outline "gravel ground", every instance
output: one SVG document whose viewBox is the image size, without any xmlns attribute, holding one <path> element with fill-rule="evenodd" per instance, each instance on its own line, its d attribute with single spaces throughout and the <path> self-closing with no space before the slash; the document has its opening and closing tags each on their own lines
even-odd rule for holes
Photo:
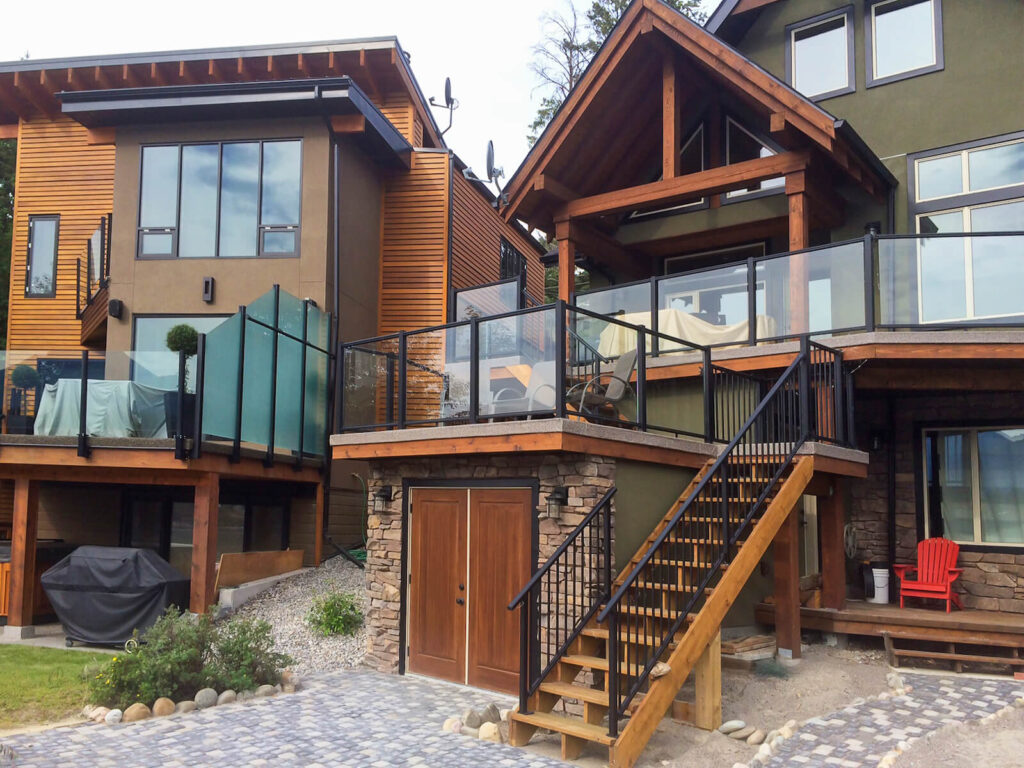
<svg viewBox="0 0 1024 768">
<path fill-rule="evenodd" d="M 278 650 L 288 654 L 296 661 L 292 668 L 300 674 L 335 671 L 358 665 L 364 656 L 367 640 L 365 628 L 352 637 L 336 636 L 325 637 L 312 631 L 306 624 L 304 619 L 316 597 L 323 593 L 335 590 L 354 593 L 365 611 L 364 572 L 340 556 L 329 560 L 319 567 L 282 581 L 243 605 L 231 615 L 267 620 L 271 625 Z"/>
</svg>

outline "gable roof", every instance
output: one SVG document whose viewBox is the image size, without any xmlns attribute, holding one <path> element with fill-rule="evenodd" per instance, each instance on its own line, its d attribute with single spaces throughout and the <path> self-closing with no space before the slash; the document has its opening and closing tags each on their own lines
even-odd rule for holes
<svg viewBox="0 0 1024 768">
<path fill-rule="evenodd" d="M 560 147 L 567 141 L 598 93 L 630 50 L 642 39 L 654 32 L 660 33 L 673 46 L 683 51 L 703 70 L 768 114 L 781 116 L 787 125 L 807 138 L 808 142 L 843 166 L 857 165 L 854 178 L 866 176 L 880 188 L 894 183 L 891 175 L 863 143 L 850 140 L 849 128 L 841 128 L 835 117 L 661 0 L 634 0 L 624 12 L 620 20 L 536 143 L 510 179 L 505 189 L 509 202 L 505 210 L 506 217 L 516 216 L 537 180 Z"/>
</svg>

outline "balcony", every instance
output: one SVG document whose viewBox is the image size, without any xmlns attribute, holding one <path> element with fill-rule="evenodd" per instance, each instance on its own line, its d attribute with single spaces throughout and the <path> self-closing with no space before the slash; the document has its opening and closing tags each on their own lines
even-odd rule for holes
<svg viewBox="0 0 1024 768">
<path fill-rule="evenodd" d="M 108 312 L 107 304 L 109 296 L 108 287 L 110 275 L 110 252 L 112 215 L 108 214 L 102 217 L 97 228 L 86 243 L 84 256 L 78 260 L 76 276 L 76 318 L 81 322 L 80 343 L 84 346 L 102 345 L 105 341 L 106 320 Z"/>
</svg>

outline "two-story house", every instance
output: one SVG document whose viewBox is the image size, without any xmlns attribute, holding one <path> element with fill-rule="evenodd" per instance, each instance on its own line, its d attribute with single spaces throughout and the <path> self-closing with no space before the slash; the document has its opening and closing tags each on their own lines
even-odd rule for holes
<svg viewBox="0 0 1024 768">
<path fill-rule="evenodd" d="M 279 45 L 0 63 L 0 138 L 17 140 L 16 195 L 0 460 L 0 567 L 0 617 L 8 634 L 27 634 L 36 617 L 50 612 L 37 577 L 55 557 L 79 544 L 149 547 L 192 578 L 191 610 L 204 611 L 214 599 L 214 567 L 220 553 L 302 549 L 307 565 L 322 561 L 326 537 L 343 546 L 362 545 L 366 464 L 332 461 L 327 449 L 328 424 L 336 407 L 336 345 L 339 340 L 445 323 L 472 286 L 493 283 L 514 310 L 544 290 L 539 248 L 522 227 L 501 219 L 491 194 L 447 147 L 396 38 Z"/>
<path fill-rule="evenodd" d="M 564 757 L 574 757 L 589 741 L 607 748 L 613 766 L 631 766 L 688 677 L 696 680 L 695 720 L 713 728 L 722 714 L 716 670 L 722 625 L 775 624 L 779 656 L 799 658 L 801 629 L 888 637 L 898 659 L 902 642 L 940 641 L 933 658 L 960 664 L 965 643 L 987 647 L 970 655 L 1014 668 L 1024 645 L 1024 415 L 1021 411 L 1024 301 L 1024 110 L 1014 80 L 1020 68 L 1024 5 L 930 0 L 724 0 L 702 28 L 657 0 L 634 0 L 505 189 L 502 214 L 556 238 L 559 300 L 547 306 L 465 318 L 440 328 L 342 344 L 339 359 L 345 404 L 332 445 L 335 460 L 369 460 L 375 509 L 369 520 L 368 573 L 376 664 L 520 693 L 511 740 L 523 744 L 539 727 L 562 733 Z M 895 563 L 914 563 L 918 541 L 944 535 L 960 544 L 958 592 L 965 609 L 951 620 L 935 601 L 903 609 L 865 601 L 864 562 L 884 573 Z M 444 371 L 447 387 L 430 389 L 423 367 Z M 582 716 L 553 712 L 562 698 L 582 705 Z M 575 275 L 588 270 L 591 289 L 575 292 Z"/>
</svg>

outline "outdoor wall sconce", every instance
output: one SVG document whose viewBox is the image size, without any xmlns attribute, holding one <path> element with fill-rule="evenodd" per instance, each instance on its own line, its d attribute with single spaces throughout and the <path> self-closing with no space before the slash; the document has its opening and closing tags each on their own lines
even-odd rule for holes
<svg viewBox="0 0 1024 768">
<path fill-rule="evenodd" d="M 389 484 L 378 489 L 374 494 L 373 508 L 374 512 L 384 512 L 387 504 L 393 500 L 392 488 Z"/>
<path fill-rule="evenodd" d="M 869 438 L 870 450 L 875 451 L 881 450 L 886 445 L 888 434 L 883 430 L 872 430 Z"/>
<path fill-rule="evenodd" d="M 568 488 L 559 486 L 552 489 L 548 495 L 546 505 L 546 517 L 551 518 L 555 518 L 560 517 L 561 507 L 568 504 Z"/>
</svg>

